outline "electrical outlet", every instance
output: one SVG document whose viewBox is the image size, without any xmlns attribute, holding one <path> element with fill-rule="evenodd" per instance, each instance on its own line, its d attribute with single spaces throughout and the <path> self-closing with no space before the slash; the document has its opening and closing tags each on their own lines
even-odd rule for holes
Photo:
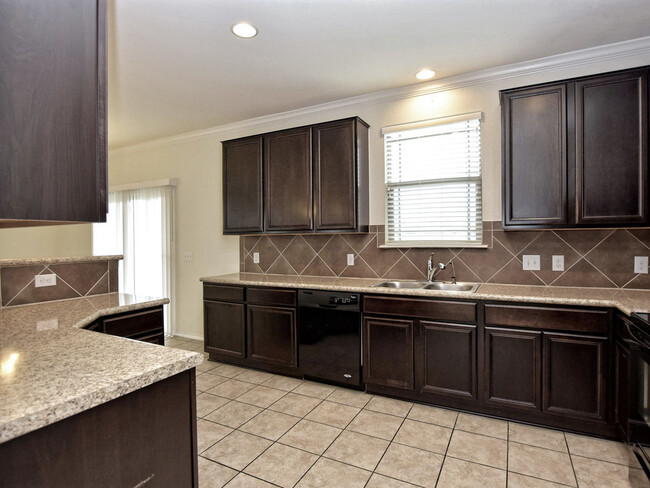
<svg viewBox="0 0 650 488">
<path fill-rule="evenodd" d="M 649 273 L 648 272 L 648 257 L 646 256 L 635 256 L 634 259 L 634 273 L 645 274 Z"/>
<path fill-rule="evenodd" d="M 564 271 L 564 255 L 553 255 L 552 258 L 552 270 L 555 271 Z"/>
<path fill-rule="evenodd" d="M 184 251 L 184 256 L 183 254 L 184 261 L 189 262 L 191 262 L 193 259 L 193 252 L 191 251 Z"/>
<path fill-rule="evenodd" d="M 253 263 L 258 264 L 259 264 L 260 261 L 259 252 L 254 252 L 253 255 Z"/>
<path fill-rule="evenodd" d="M 523 258 L 523 270 L 540 270 L 540 255 L 523 255 L 522 260 Z"/>
<path fill-rule="evenodd" d="M 347 265 L 349 266 L 353 266 L 354 264 L 354 254 L 347 254 Z"/>
<path fill-rule="evenodd" d="M 35 287 L 47 287 L 56 285 L 56 274 L 43 274 L 39 275 L 35 275 Z"/>
</svg>

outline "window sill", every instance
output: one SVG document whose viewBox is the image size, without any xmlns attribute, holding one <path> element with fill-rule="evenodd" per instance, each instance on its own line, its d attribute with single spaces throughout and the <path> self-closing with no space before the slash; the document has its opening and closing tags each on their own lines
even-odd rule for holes
<svg viewBox="0 0 650 488">
<path fill-rule="evenodd" d="M 441 249 L 487 249 L 490 247 L 486 244 L 476 245 L 439 245 L 435 244 L 431 245 L 423 244 L 415 244 L 393 245 L 389 245 L 383 244 L 378 246 L 380 248 L 418 248 Z"/>
</svg>

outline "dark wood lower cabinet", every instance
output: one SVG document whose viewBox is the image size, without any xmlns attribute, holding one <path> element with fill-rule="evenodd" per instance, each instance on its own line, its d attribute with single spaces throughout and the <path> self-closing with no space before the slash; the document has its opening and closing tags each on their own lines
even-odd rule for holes
<svg viewBox="0 0 650 488">
<path fill-rule="evenodd" d="M 0 485 L 10 487 L 132 487 L 139 486 L 198 487 L 195 370 L 191 369 L 32 432 L 0 444 Z"/>
<path fill-rule="evenodd" d="M 629 440 L 629 401 L 630 353 L 628 348 L 623 343 L 617 343 L 615 351 L 615 377 L 616 381 L 615 394 L 615 423 L 618 435 L 625 441 Z"/>
<path fill-rule="evenodd" d="M 162 305 L 155 307 L 101 317 L 92 323 L 84 327 L 85 329 L 131 339 L 160 345 L 164 345 L 164 317 Z"/>
<path fill-rule="evenodd" d="M 244 304 L 238 303 L 233 303 L 204 300 L 204 332 L 205 350 L 209 353 L 215 353 L 233 357 L 244 358 L 246 354 L 245 325 L 245 308 Z"/>
<path fill-rule="evenodd" d="M 365 317 L 363 322 L 364 344 L 364 381 L 368 384 L 410 390 L 414 388 L 413 338 L 414 324 L 413 320 L 402 320 L 385 318 Z"/>
<path fill-rule="evenodd" d="M 253 360 L 290 367 L 297 367 L 296 323 L 296 308 L 274 307 L 255 305 L 249 305 L 247 311 L 248 356 Z"/>
</svg>

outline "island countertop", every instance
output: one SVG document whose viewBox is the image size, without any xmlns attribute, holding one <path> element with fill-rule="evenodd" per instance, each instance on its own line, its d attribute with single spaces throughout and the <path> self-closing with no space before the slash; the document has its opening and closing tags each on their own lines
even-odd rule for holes
<svg viewBox="0 0 650 488">
<path fill-rule="evenodd" d="M 234 273 L 226 275 L 203 277 L 199 279 L 205 283 L 248 286 L 267 286 L 306 289 L 317 289 L 348 292 L 448 298 L 539 303 L 586 306 L 611 307 L 616 308 L 628 315 L 634 312 L 650 312 L 650 290 L 633 290 L 609 288 L 590 288 L 493 284 L 488 283 L 480 284 L 475 293 L 452 291 L 439 291 L 435 290 L 378 288 L 372 286 L 388 280 L 384 279 L 318 277 L 248 273 Z"/>
<path fill-rule="evenodd" d="M 86 325 L 102 316 L 131 311 L 166 304 L 169 300 L 116 293 L 12 307 L 0 308 L 0 443 L 4 442 L 68 417 L 194 367 L 203 362 L 203 354 L 141 342 L 82 329 Z"/>
</svg>

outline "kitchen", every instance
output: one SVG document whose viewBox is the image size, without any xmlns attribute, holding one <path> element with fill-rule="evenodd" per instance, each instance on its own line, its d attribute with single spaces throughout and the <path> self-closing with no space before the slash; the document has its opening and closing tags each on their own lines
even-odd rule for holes
<svg viewBox="0 0 650 488">
<path fill-rule="evenodd" d="M 352 276 L 379 281 L 424 279 L 430 249 L 383 249 L 385 214 L 384 152 L 383 127 L 481 111 L 482 218 L 487 250 L 434 249 L 436 261 L 447 263 L 453 256 L 458 280 L 482 283 L 541 286 L 549 296 L 557 290 L 545 286 L 583 287 L 646 289 L 646 276 L 632 272 L 633 256 L 646 256 L 648 244 L 642 229 L 613 226 L 603 230 L 502 231 L 502 127 L 499 91 L 650 65 L 644 7 L 636 2 L 615 6 L 616 15 L 605 5 L 577 29 L 567 28 L 587 5 L 577 1 L 570 14 L 553 16 L 544 10 L 562 12 L 570 6 L 558 4 L 530 10 L 546 20 L 545 29 L 535 28 L 504 6 L 489 33 L 520 23 L 507 39 L 488 35 L 477 26 L 463 52 L 451 50 L 454 33 L 436 15 L 435 7 L 425 2 L 412 2 L 411 17 L 419 9 L 429 15 L 421 15 L 413 35 L 437 36 L 435 44 L 447 47 L 446 62 L 438 62 L 441 52 L 410 61 L 413 66 L 391 85 L 381 85 L 349 64 L 359 62 L 358 52 L 338 54 L 348 65 L 340 69 L 351 88 L 348 92 L 333 89 L 340 85 L 324 74 L 289 87 L 295 99 L 282 105 L 272 105 L 279 97 L 273 79 L 299 74 L 271 56 L 278 68 L 259 61 L 252 70 L 268 74 L 268 91 L 242 90 L 250 101 L 242 113 L 226 120 L 186 121 L 177 106 L 159 102 L 173 100 L 166 82 L 175 72 L 190 73 L 182 58 L 190 58 L 178 45 L 196 53 L 207 39 L 233 53 L 223 63 L 252 59 L 258 50 L 271 49 L 266 44 L 274 18 L 284 18 L 292 12 L 291 1 L 274 11 L 253 3 L 243 13 L 230 4 L 224 5 L 219 22 L 225 26 L 214 39 L 205 33 L 209 27 L 199 21 L 217 9 L 194 12 L 189 4 L 180 9 L 171 2 L 155 7 L 143 2 L 130 8 L 122 2 L 108 2 L 109 115 L 109 131 L 108 180 L 111 187 L 175 177 L 176 340 L 181 344 L 203 339 L 203 290 L 200 278 L 245 272 L 299 274 L 312 288 L 317 287 L 302 276 Z M 224 234 L 222 182 L 222 141 L 297 127 L 311 126 L 357 116 L 368 124 L 369 229 L 367 235 L 338 233 L 316 250 L 305 237 L 251 234 L 244 237 Z M 74 225 L 0 230 L 0 253 L 3 259 L 92 255 L 90 225 Z M 230 32 L 230 25 L 244 15 L 260 29 L 259 35 L 249 40 L 236 39 Z M 447 6 L 440 18 L 481 26 L 479 9 L 468 19 L 468 12 Z M 190 92 L 201 88 L 200 76 L 216 76 L 214 67 L 197 70 L 197 77 L 184 74 L 178 83 Z M 220 98 L 223 108 L 194 100 L 187 112 L 228 113 L 228 103 Z M 414 71 L 429 64 L 440 73 L 433 81 L 415 84 Z M 541 272 L 521 270 L 522 254 L 541 256 Z M 435 43 L 428 37 L 404 39 L 404 53 Z M 296 30 L 303 37 L 325 13 L 314 6 L 306 14 L 313 22 Z M 378 29 L 391 30 L 389 3 L 375 19 Z M 126 79 L 116 67 L 130 68 L 142 84 L 129 91 Z M 551 256 L 564 255 L 566 273 L 551 271 Z M 363 19 L 363 5 L 353 5 L 348 19 Z M 129 44 L 143 48 L 159 45 L 161 52 L 129 50 Z M 155 124 L 156 119 L 180 123 L 172 129 Z M 318 256 L 320 273 L 305 270 Z M 298 45 L 288 33 L 273 34 L 287 37 L 285 48 Z M 485 60 L 485 51 L 505 53 L 500 58 Z M 148 99 L 146 85 L 164 90 Z M 121 112 L 128 106 L 137 107 L 128 121 Z M 551 42 L 553 35 L 568 42 L 561 48 Z M 165 26 L 164 34 L 155 34 L 155 21 Z M 198 38 L 189 37 L 187 25 L 193 25 Z M 374 30 L 359 38 L 378 39 Z M 398 41 L 392 39 L 381 46 L 388 50 Z M 601 294 L 587 290 L 592 298 L 605 300 Z M 352 254 L 354 265 L 347 265 L 346 254 Z M 184 261 L 185 252 L 191 250 L 192 261 Z M 455 60 L 456 71 L 443 67 Z M 249 81 L 241 79 L 236 86 L 248 87 Z M 447 270 L 438 279 L 451 280 Z M 303 267 L 297 256 L 310 259 Z M 386 69 L 375 67 L 374 76 Z M 346 23 L 342 28 L 359 29 Z M 575 35 L 563 36 L 570 29 Z"/>
</svg>

